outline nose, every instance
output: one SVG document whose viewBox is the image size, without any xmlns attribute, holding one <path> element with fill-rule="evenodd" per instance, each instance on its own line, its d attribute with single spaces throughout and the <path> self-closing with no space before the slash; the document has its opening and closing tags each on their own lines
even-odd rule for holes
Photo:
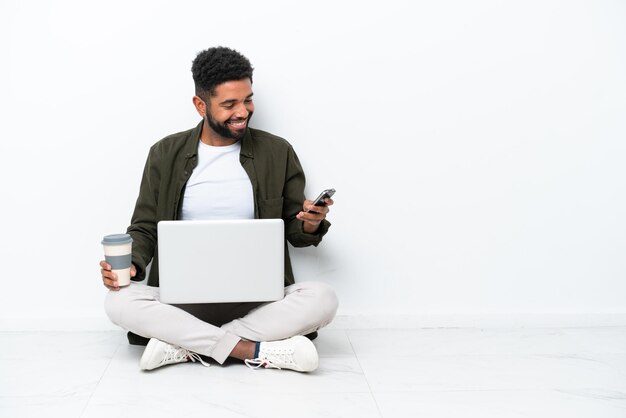
<svg viewBox="0 0 626 418">
<path fill-rule="evenodd" d="M 238 106 L 237 107 L 235 112 L 235 116 L 238 118 L 247 118 L 250 112 L 244 103 L 242 103 Z"/>
</svg>

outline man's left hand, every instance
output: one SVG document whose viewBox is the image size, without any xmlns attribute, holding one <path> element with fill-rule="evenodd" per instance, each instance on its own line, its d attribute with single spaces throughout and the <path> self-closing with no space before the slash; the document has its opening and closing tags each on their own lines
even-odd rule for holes
<svg viewBox="0 0 626 418">
<path fill-rule="evenodd" d="M 312 200 L 305 200 L 303 206 L 303 211 L 299 212 L 296 218 L 303 221 L 303 228 L 304 232 L 312 234 L 318 230 L 320 224 L 326 217 L 329 211 L 329 206 L 332 206 L 334 202 L 330 197 L 325 199 L 326 206 L 314 206 Z"/>
</svg>

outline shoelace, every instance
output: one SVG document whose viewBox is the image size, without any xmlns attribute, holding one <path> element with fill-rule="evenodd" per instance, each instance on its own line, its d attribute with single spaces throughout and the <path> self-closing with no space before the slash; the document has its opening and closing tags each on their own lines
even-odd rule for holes
<svg viewBox="0 0 626 418">
<path fill-rule="evenodd" d="M 193 362 L 199 361 L 202 365 L 206 367 L 211 367 L 208 363 L 204 362 L 199 354 L 191 352 L 183 348 L 173 346 L 169 345 L 166 349 L 165 355 L 162 364 L 168 364 L 169 359 L 175 362 L 181 362 L 189 359 Z"/>
<path fill-rule="evenodd" d="M 253 370 L 255 370 L 266 365 L 270 366 L 274 366 L 274 368 L 279 369 L 281 367 L 277 367 L 272 364 L 268 361 L 261 358 L 256 358 L 254 359 L 246 359 L 242 362 L 246 363 L 246 367 L 247 366 Z"/>
<path fill-rule="evenodd" d="M 193 362 L 195 362 L 197 359 L 203 366 L 207 367 L 211 367 L 209 366 L 211 365 L 203 361 L 200 355 L 196 353 L 188 352 L 188 358 Z"/>
<path fill-rule="evenodd" d="M 259 357 L 255 359 L 245 359 L 244 361 L 247 366 L 253 370 L 257 369 L 261 367 L 281 369 L 282 368 L 275 363 L 286 364 L 294 364 L 293 357 L 292 359 L 293 350 L 289 349 L 280 349 L 275 351 L 269 350 L 264 357 Z M 277 361 L 272 361 L 267 357 L 277 357 Z"/>
<path fill-rule="evenodd" d="M 267 368 L 272 368 L 281 369 L 280 367 L 274 364 L 269 360 L 267 359 L 258 358 L 254 359 L 245 359 L 244 362 L 249 368 L 255 370 L 259 368 L 264 366 Z"/>
</svg>

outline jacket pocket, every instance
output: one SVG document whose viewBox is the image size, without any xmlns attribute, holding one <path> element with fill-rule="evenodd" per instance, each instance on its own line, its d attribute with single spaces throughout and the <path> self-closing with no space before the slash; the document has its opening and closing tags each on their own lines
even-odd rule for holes
<svg viewBox="0 0 626 418">
<path fill-rule="evenodd" d="M 259 201 L 259 218 L 264 219 L 278 219 L 282 218 L 283 204 L 283 199 L 281 196 L 280 198 L 266 199 Z"/>
</svg>

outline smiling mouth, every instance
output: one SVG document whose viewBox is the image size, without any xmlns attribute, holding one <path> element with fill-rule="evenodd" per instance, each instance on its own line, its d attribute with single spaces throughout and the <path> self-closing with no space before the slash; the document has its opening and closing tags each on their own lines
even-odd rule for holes
<svg viewBox="0 0 626 418">
<path fill-rule="evenodd" d="M 240 129 L 245 128 L 247 123 L 247 119 L 242 119 L 244 120 L 238 120 L 228 121 L 227 124 L 232 127 L 236 129 Z"/>
</svg>

